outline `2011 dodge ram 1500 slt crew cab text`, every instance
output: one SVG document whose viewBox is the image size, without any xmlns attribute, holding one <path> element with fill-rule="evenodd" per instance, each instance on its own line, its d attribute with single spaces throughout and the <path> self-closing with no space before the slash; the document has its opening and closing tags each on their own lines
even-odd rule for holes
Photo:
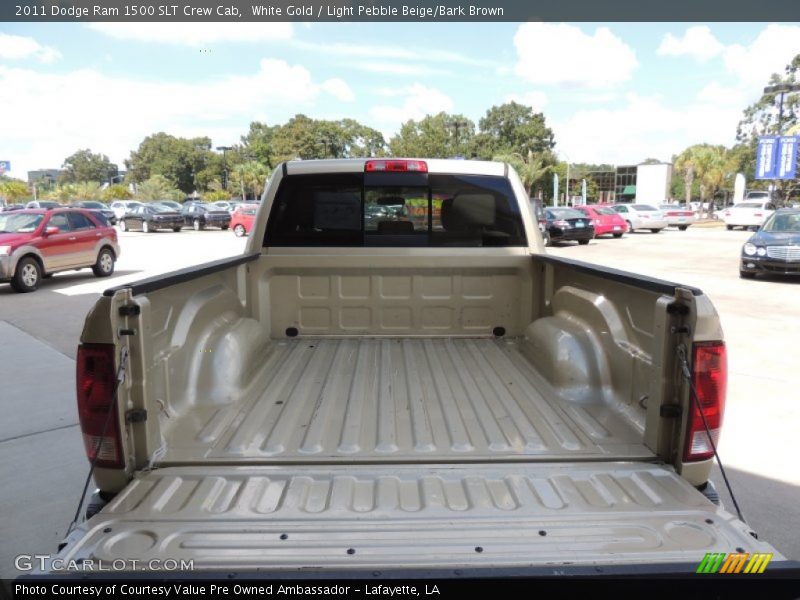
<svg viewBox="0 0 800 600">
<path fill-rule="evenodd" d="M 58 557 L 69 560 L 192 560 L 195 571 L 325 573 L 333 576 L 354 570 L 515 568 L 697 564 L 710 552 L 774 553 L 771 567 L 784 558 L 745 524 L 699 492 L 707 482 L 724 409 L 727 357 L 719 319 L 709 299 L 698 289 L 547 255 L 523 185 L 513 170 L 501 163 L 457 160 L 353 159 L 285 162 L 271 175 L 244 255 L 107 290 L 86 318 L 77 360 L 78 407 L 87 454 L 96 461 L 94 479 L 108 505 L 70 532 Z"/>
</svg>

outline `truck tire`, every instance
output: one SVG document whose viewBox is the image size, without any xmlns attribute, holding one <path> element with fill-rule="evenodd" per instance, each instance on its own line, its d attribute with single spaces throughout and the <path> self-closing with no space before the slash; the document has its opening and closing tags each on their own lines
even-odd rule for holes
<svg viewBox="0 0 800 600">
<path fill-rule="evenodd" d="M 42 276 L 42 270 L 37 260 L 30 255 L 21 259 L 17 265 L 14 276 L 11 281 L 11 286 L 16 292 L 23 293 L 27 293 L 35 291 L 39 286 Z"/>
<path fill-rule="evenodd" d="M 100 250 L 95 264 L 92 268 L 94 274 L 98 277 L 106 277 L 113 274 L 115 265 L 115 257 L 113 252 L 109 248 L 105 247 Z"/>
</svg>

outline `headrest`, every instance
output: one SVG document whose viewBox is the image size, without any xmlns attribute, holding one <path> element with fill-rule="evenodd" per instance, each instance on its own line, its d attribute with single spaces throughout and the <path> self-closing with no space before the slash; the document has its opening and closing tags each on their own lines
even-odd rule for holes
<svg viewBox="0 0 800 600">
<path fill-rule="evenodd" d="M 379 221 L 377 225 L 377 232 L 381 234 L 394 235 L 409 235 L 414 233 L 414 227 L 412 222 L 408 221 L 391 221 L 388 220 L 384 221 Z"/>
<path fill-rule="evenodd" d="M 461 231 L 473 229 L 479 229 L 484 226 L 495 225 L 495 198 L 490 194 L 469 193 L 446 199 L 442 202 L 441 217 L 443 228 L 448 231 Z"/>
</svg>

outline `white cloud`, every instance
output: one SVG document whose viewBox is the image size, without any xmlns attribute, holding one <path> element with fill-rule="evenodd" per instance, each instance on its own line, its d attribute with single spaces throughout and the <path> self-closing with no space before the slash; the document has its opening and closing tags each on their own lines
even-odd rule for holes
<svg viewBox="0 0 800 600">
<path fill-rule="evenodd" d="M 352 90 L 347 84 L 346 82 L 338 78 L 334 78 L 324 81 L 321 87 L 324 91 L 343 102 L 351 102 L 355 100 L 355 95 Z"/>
<path fill-rule="evenodd" d="M 164 83 L 111 76 L 89 69 L 57 74 L 0 66 L 0 106 L 15 118 L 3 121 L 3 146 L 14 151 L 10 159 L 17 175 L 23 177 L 26 170 L 59 166 L 64 158 L 79 148 L 87 147 L 106 154 L 119 165 L 145 136 L 160 131 L 187 136 L 211 135 L 216 143 L 235 143 L 254 117 L 279 123 L 301 110 L 309 110 L 324 95 L 344 102 L 352 92 L 345 81 L 333 79 L 318 83 L 305 67 L 273 59 L 262 59 L 253 74 L 185 83 Z"/>
<path fill-rule="evenodd" d="M 436 70 L 424 65 L 407 64 L 392 62 L 361 62 L 352 66 L 355 68 L 364 71 L 385 74 L 418 76 L 425 75 L 429 75 L 437 72 Z"/>
<path fill-rule="evenodd" d="M 421 48 L 411 49 L 406 47 L 387 45 L 376 45 L 337 43 L 322 43 L 294 40 L 291 45 L 296 48 L 316 52 L 326 56 L 338 56 L 354 58 L 379 59 L 395 59 L 428 63 L 451 63 L 482 67 L 496 67 L 495 63 L 491 60 L 474 58 L 460 53 L 432 48 Z M 358 63 L 351 63 L 351 67 L 358 68 Z"/>
<path fill-rule="evenodd" d="M 548 97 L 544 92 L 538 91 L 530 91 L 523 94 L 511 94 L 505 97 L 505 101 L 508 102 L 513 101 L 523 105 L 532 107 L 535 112 L 541 112 L 548 101 Z"/>
<path fill-rule="evenodd" d="M 659 56 L 690 56 L 701 62 L 705 62 L 721 54 L 725 47 L 713 34 L 708 26 L 694 26 L 688 28 L 682 37 L 677 37 L 670 33 L 665 35 L 657 51 Z"/>
<path fill-rule="evenodd" d="M 216 22 L 175 23 L 171 22 L 160 23 L 97 22 L 86 24 L 90 29 L 119 40 L 129 40 L 199 47 L 222 42 L 243 42 L 247 43 L 290 39 L 293 33 L 292 24 L 287 22 L 252 22 L 248 23 Z"/>
<path fill-rule="evenodd" d="M 742 84 L 752 86 L 759 91 L 768 83 L 769 76 L 774 73 L 784 74 L 784 68 L 800 51 L 800 26 L 771 24 L 762 31 L 750 45 L 735 44 L 728 46 L 723 53 L 726 68 L 729 72 L 737 76 Z"/>
<path fill-rule="evenodd" d="M 618 107 L 607 109 L 591 109 L 578 111 L 566 120 L 556 121 L 552 124 L 558 143 L 557 150 L 561 150 L 572 162 L 584 162 L 626 164 L 636 164 L 649 157 L 670 161 L 672 156 L 691 144 L 704 142 L 730 145 L 733 141 L 736 125 L 741 115 L 741 105 L 723 105 L 714 101 L 699 101 L 685 108 L 681 109 L 668 105 L 659 97 L 628 94 Z"/>
<path fill-rule="evenodd" d="M 410 86 L 394 90 L 384 89 L 378 91 L 379 94 L 389 97 L 403 97 L 401 105 L 380 105 L 373 107 L 370 111 L 371 116 L 380 123 L 382 131 L 387 131 L 410 119 L 419 120 L 429 115 L 453 111 L 454 101 L 442 92 L 417 83 Z"/>
<path fill-rule="evenodd" d="M 638 64 L 634 50 L 611 32 L 607 27 L 600 27 L 591 35 L 585 33 L 578 27 L 565 24 L 539 23 L 530 22 L 520 25 L 513 39 L 519 59 L 515 67 L 515 73 L 527 81 L 537 84 L 564 84 L 569 86 L 595 88 L 608 87 L 630 80 Z"/>
<path fill-rule="evenodd" d="M 55 49 L 51 47 L 41 45 L 31 37 L 11 35 L 0 32 L 0 58 L 4 59 L 13 60 L 29 58 L 33 58 L 43 63 L 51 63 L 60 58 L 61 54 Z"/>
</svg>

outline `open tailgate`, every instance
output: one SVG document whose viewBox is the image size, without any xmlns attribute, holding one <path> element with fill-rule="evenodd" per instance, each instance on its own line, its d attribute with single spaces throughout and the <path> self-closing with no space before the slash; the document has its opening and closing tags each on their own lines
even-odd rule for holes
<svg viewBox="0 0 800 600">
<path fill-rule="evenodd" d="M 371 465 L 212 467 L 172 467 L 141 474 L 99 514 L 75 529 L 59 556 L 67 561 L 135 559 L 141 567 L 153 560 L 192 560 L 194 570 L 251 572 L 310 569 L 338 571 L 379 567 L 383 569 L 690 563 L 698 565 L 706 553 L 774 553 L 774 563 L 784 559 L 774 548 L 754 538 L 745 524 L 709 501 L 665 465 L 621 463 L 549 464 L 375 466 Z"/>
</svg>

